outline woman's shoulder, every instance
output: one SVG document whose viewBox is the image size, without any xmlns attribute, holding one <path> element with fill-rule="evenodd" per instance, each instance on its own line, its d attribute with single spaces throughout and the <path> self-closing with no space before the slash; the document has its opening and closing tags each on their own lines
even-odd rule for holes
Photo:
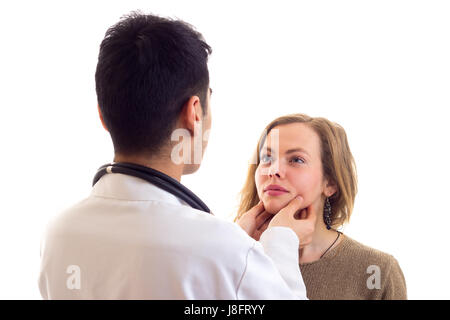
<svg viewBox="0 0 450 320">
<path fill-rule="evenodd" d="M 406 283 L 404 275 L 396 258 L 390 254 L 363 244 L 355 240 L 350 237 L 346 236 L 344 246 L 342 252 L 345 256 L 349 254 L 349 258 L 353 259 L 356 269 L 363 270 L 367 273 L 366 277 L 370 275 L 367 279 L 367 288 L 372 289 L 384 289 L 379 292 L 381 299 L 406 299 L 407 297 Z M 373 291 L 377 294 L 374 290 L 368 290 L 374 294 Z"/>
<path fill-rule="evenodd" d="M 396 258 L 392 255 L 386 252 L 374 248 L 364 244 L 352 238 L 345 234 L 342 245 L 342 250 L 341 254 L 347 255 L 347 254 L 351 256 L 351 258 L 367 265 L 368 263 L 379 267 L 383 269 L 389 268 L 393 265 L 398 265 Z"/>
</svg>

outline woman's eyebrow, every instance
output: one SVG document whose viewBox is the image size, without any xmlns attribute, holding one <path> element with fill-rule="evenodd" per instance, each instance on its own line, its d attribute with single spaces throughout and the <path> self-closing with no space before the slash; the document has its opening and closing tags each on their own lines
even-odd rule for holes
<svg viewBox="0 0 450 320">
<path fill-rule="evenodd" d="M 301 152 L 307 154 L 309 157 L 309 154 L 305 149 L 301 148 L 293 148 L 295 149 L 290 149 L 285 152 L 287 154 L 289 154 L 295 152 Z"/>
<path fill-rule="evenodd" d="M 301 148 L 293 148 L 295 149 L 290 149 L 285 152 L 285 154 L 288 154 L 296 152 L 302 152 L 308 155 L 309 157 L 309 154 L 305 149 Z M 272 149 L 269 147 L 267 147 L 268 152 L 272 152 Z"/>
</svg>

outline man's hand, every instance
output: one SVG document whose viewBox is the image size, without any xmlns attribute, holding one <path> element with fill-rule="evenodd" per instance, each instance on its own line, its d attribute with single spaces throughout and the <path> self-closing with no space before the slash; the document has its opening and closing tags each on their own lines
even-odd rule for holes
<svg viewBox="0 0 450 320">
<path fill-rule="evenodd" d="M 245 213 L 236 221 L 239 226 L 243 229 L 255 240 L 259 241 L 261 235 L 265 230 L 269 224 L 270 220 L 275 216 L 265 211 L 262 201 L 261 200 L 258 204 Z"/>
<path fill-rule="evenodd" d="M 317 218 L 316 214 L 313 210 L 312 205 L 307 208 L 302 208 L 304 202 L 302 197 L 297 196 L 285 207 L 278 212 L 275 216 L 270 222 L 267 227 L 278 226 L 287 227 L 292 229 L 298 236 L 301 248 L 308 244 L 312 241 L 312 237 L 314 232 Z"/>
</svg>

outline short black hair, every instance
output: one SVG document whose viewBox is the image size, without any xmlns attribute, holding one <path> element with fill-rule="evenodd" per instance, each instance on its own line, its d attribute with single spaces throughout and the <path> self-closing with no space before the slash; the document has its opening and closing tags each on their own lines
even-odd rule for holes
<svg viewBox="0 0 450 320">
<path fill-rule="evenodd" d="M 205 41 L 202 35 L 186 22 L 135 11 L 123 17 L 118 23 L 108 29 L 101 44 L 95 76 L 97 96 L 101 114 L 112 139 L 115 153 L 126 155 L 154 154 L 159 152 L 170 136 L 184 104 L 194 95 L 199 96 L 203 114 L 207 111 L 206 100 L 209 83 L 209 74 L 207 66 L 208 57 L 212 52 L 211 48 Z"/>
</svg>

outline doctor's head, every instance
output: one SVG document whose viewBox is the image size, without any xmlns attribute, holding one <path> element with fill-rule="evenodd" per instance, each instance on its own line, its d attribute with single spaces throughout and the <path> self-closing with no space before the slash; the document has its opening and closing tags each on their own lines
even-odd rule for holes
<svg viewBox="0 0 450 320">
<path fill-rule="evenodd" d="M 265 129 L 259 140 L 252 163 L 249 169 L 246 182 L 242 190 L 239 211 L 239 215 L 245 212 L 262 200 L 266 211 L 275 214 L 284 207 L 297 195 L 303 196 L 305 207 L 314 206 L 317 212 L 323 212 L 326 199 L 330 202 L 332 210 L 331 217 L 331 227 L 338 227 L 347 222 L 351 214 L 357 190 L 356 171 L 354 160 L 349 147 L 345 131 L 341 126 L 324 118 L 315 118 L 302 114 L 292 114 L 275 119 Z M 317 219 L 318 223 L 325 225 L 322 219 Z"/>
<path fill-rule="evenodd" d="M 157 16 L 133 12 L 108 29 L 101 44 L 95 76 L 99 115 L 105 129 L 110 133 L 116 157 L 139 158 L 165 157 L 169 161 L 182 135 L 184 145 L 190 144 L 191 148 L 181 148 L 181 157 L 193 159 L 184 168 L 183 173 L 192 173 L 199 167 L 207 142 L 204 138 L 211 126 L 211 121 L 209 75 L 207 63 L 211 49 L 200 34 L 190 25 L 180 20 L 174 20 Z M 200 150 L 200 154 L 194 162 L 194 152 Z"/>
</svg>

